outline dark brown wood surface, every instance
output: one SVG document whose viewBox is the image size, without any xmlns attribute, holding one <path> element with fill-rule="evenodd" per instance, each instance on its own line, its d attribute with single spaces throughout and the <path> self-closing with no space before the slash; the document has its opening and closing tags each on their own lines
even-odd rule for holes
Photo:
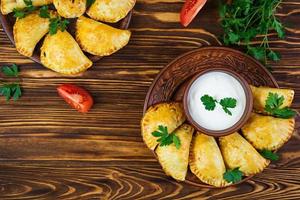
<svg viewBox="0 0 300 200">
<path fill-rule="evenodd" d="M 196 182 L 190 181 L 178 183 L 165 175 L 151 153 L 142 142 L 139 123 L 142 116 L 144 99 L 151 82 L 164 66 L 182 53 L 204 46 L 221 44 L 217 39 L 221 31 L 218 24 L 217 9 L 217 1 L 210 1 L 190 27 L 184 30 L 178 22 L 178 17 L 183 1 L 165 0 L 139 0 L 135 8 L 131 28 L 133 32 L 132 39 L 128 46 L 116 54 L 101 60 L 85 73 L 79 76 L 67 77 L 54 73 L 18 54 L 1 28 L 0 37 L 0 65 L 15 63 L 20 64 L 24 96 L 19 101 L 7 103 L 1 96 L 0 103 L 0 199 L 144 199 L 300 199 L 300 137 L 299 133 L 300 123 L 299 117 L 294 135 L 288 144 L 280 150 L 281 160 L 247 182 L 240 185 L 223 189 L 202 189 Z M 269 63 L 273 68 L 273 74 L 281 87 L 293 88 L 296 92 L 293 107 L 300 111 L 300 1 L 290 0 L 283 3 L 278 14 L 287 26 L 287 38 L 283 40 L 272 38 L 271 47 L 281 52 L 282 60 L 277 63 Z M 84 86 L 93 94 L 96 104 L 89 114 L 83 115 L 73 110 L 57 96 L 55 87 L 61 83 L 74 83 Z"/>
</svg>

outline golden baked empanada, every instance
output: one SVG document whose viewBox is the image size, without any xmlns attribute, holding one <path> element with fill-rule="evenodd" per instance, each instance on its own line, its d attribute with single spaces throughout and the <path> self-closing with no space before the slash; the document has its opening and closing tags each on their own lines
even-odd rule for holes
<svg viewBox="0 0 300 200">
<path fill-rule="evenodd" d="M 221 151 L 226 165 L 229 169 L 232 169 L 239 168 L 239 170 L 243 172 L 246 176 L 255 174 L 261 172 L 269 163 L 269 161 L 262 157 L 255 149 L 251 144 L 246 141 L 242 136 L 237 133 L 233 133 L 233 134 L 227 136 L 221 137 L 219 139 Z"/>
<path fill-rule="evenodd" d="M 181 145 L 178 150 L 174 143 L 167 146 L 158 146 L 155 151 L 157 155 L 159 161 L 162 167 L 166 174 L 170 176 L 179 181 L 184 181 L 187 173 L 188 168 L 189 152 L 192 137 L 194 130 L 191 126 L 187 124 L 183 124 L 174 132 L 176 136 L 178 136 L 180 140 L 181 144 Z"/>
<path fill-rule="evenodd" d="M 214 138 L 214 137 L 203 134 L 198 132 L 193 138 L 190 153 L 190 160 L 189 162 L 191 171 L 203 182 L 217 187 L 221 187 L 229 184 L 224 180 L 223 175 L 226 171 L 225 165 L 219 148 Z"/>
<path fill-rule="evenodd" d="M 18 52 L 23 55 L 29 57 L 33 54 L 35 47 L 40 40 L 48 33 L 49 29 L 49 23 L 50 25 L 49 19 L 43 18 L 40 17 L 38 12 L 34 12 L 24 17 L 26 18 L 17 19 L 15 24 L 13 28 L 15 45 Z M 51 12 L 51 15 L 54 15 L 54 12 Z"/>
<path fill-rule="evenodd" d="M 61 32 L 63 31 L 58 30 L 56 34 L 52 35 L 48 34 L 45 39 L 42 47 L 41 48 L 41 61 L 44 66 L 57 72 L 68 75 L 71 75 L 80 73 L 92 66 L 92 62 L 85 56 L 79 46 L 71 35 L 67 31 Z"/>
<path fill-rule="evenodd" d="M 1 11 L 3 15 L 9 14 L 9 13 L 13 12 L 14 8 L 21 9 L 26 7 L 24 0 L 1 0 Z M 33 5 L 36 6 L 40 6 L 48 4 L 51 4 L 53 0 L 32 0 Z"/>
<path fill-rule="evenodd" d="M 264 108 L 265 108 L 267 97 L 268 99 L 269 93 L 277 93 L 279 96 L 283 96 L 284 98 L 283 104 L 280 107 L 280 108 L 289 107 L 291 106 L 294 96 L 294 90 L 288 89 L 271 88 L 265 87 L 260 87 L 250 86 L 252 91 L 253 97 L 253 104 L 254 110 L 255 110 L 259 112 L 265 112 Z"/>
<path fill-rule="evenodd" d="M 53 0 L 53 3 L 59 15 L 65 18 L 74 18 L 83 15 L 86 9 L 86 0 Z"/>
<path fill-rule="evenodd" d="M 175 102 L 171 102 L 173 103 L 163 103 L 154 105 L 149 108 L 142 119 L 141 124 L 142 133 L 143 139 L 148 148 L 152 150 L 154 150 L 158 143 L 157 140 L 158 138 L 155 137 L 151 134 L 155 131 L 157 131 L 159 126 L 163 126 L 167 127 L 169 133 L 171 133 L 181 125 L 186 119 L 183 109 L 183 105 L 181 103 Z"/>
<path fill-rule="evenodd" d="M 283 144 L 289 140 L 293 133 L 295 122 L 294 118 L 288 119 L 284 119 L 276 118 L 269 116 L 265 116 L 253 113 L 247 123 L 242 128 L 242 132 L 245 137 L 256 149 L 263 150 L 265 149 L 270 150 L 276 150 L 280 148 Z"/>
<path fill-rule="evenodd" d="M 136 2 L 136 0 L 96 0 L 91 6 L 88 10 L 87 13 L 90 17 L 96 20 L 112 23 L 113 23 L 117 22 L 125 17 L 134 6 Z"/>
<path fill-rule="evenodd" d="M 77 20 L 76 27 L 76 39 L 83 50 L 91 54 L 101 56 L 107 56 L 112 54 L 127 45 L 131 35 L 131 32 L 127 30 L 122 30 L 114 28 L 110 26 L 82 16 Z"/>
</svg>

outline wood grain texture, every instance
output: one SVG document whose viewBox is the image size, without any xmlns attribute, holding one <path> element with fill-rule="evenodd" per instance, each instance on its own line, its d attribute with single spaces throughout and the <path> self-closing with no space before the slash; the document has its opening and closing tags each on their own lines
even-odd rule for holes
<svg viewBox="0 0 300 200">
<path fill-rule="evenodd" d="M 151 153 L 142 142 L 139 123 L 142 116 L 144 99 L 151 82 L 164 66 L 182 53 L 204 46 L 221 45 L 218 39 L 221 30 L 218 24 L 217 1 L 210 1 L 189 28 L 182 28 L 178 21 L 183 0 L 138 0 L 133 16 L 131 27 L 133 35 L 128 46 L 112 56 L 102 59 L 84 74 L 72 77 L 66 77 L 50 71 L 17 53 L 0 26 L 0 65 L 15 63 L 21 65 L 22 84 L 24 88 L 24 95 L 20 101 L 7 103 L 0 97 L 0 199 L 194 199 L 300 199 L 300 153 L 299 142 L 300 118 L 297 119 L 297 127 L 293 137 L 280 152 L 282 157 L 280 161 L 246 183 L 238 186 L 224 189 L 209 189 L 201 188 L 193 181 L 178 183 L 166 176 Z M 283 3 L 277 13 L 287 26 L 287 36 L 285 40 L 279 40 L 274 36 L 271 40 L 271 47 L 282 54 L 282 60 L 277 63 L 269 63 L 273 68 L 272 72 L 281 87 L 293 88 L 296 93 L 293 107 L 300 111 L 300 23 L 300 3 L 296 0 L 288 0 Z M 61 83 L 75 83 L 85 87 L 93 94 L 96 104 L 89 114 L 83 115 L 72 110 L 58 97 L 55 88 Z"/>
</svg>

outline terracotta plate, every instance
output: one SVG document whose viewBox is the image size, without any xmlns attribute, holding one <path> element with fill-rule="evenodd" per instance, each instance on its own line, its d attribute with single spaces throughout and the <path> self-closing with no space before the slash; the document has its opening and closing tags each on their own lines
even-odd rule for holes
<svg viewBox="0 0 300 200">
<path fill-rule="evenodd" d="M 0 20 L 4 30 L 12 43 L 15 44 L 13 34 L 13 26 L 15 22 L 15 18 L 11 12 L 9 15 L 2 15 L 0 11 Z M 128 15 L 123 19 L 119 22 L 115 24 L 108 24 L 110 25 L 120 29 L 128 29 L 131 19 L 132 15 L 132 11 L 130 11 Z M 40 48 L 42 44 L 43 38 L 38 44 L 36 47 L 32 57 L 30 57 L 30 59 L 40 64 L 41 64 L 40 59 Z M 74 38 L 75 32 L 75 25 L 76 19 L 69 19 L 71 23 L 68 27 L 68 32 L 72 34 Z M 89 58 L 91 61 L 95 62 L 101 59 L 102 57 L 89 54 L 85 52 L 85 53 Z M 54 6 L 50 6 L 51 9 L 54 9 Z"/>
<path fill-rule="evenodd" d="M 149 106 L 162 102 L 173 101 L 182 101 L 184 90 L 194 75 L 208 68 L 215 68 L 226 67 L 231 69 L 243 76 L 249 84 L 260 86 L 279 87 L 273 76 L 268 72 L 266 68 L 253 58 L 236 50 L 222 47 L 205 47 L 187 53 L 177 58 L 165 67 L 158 75 L 153 82 L 147 94 L 144 105 L 144 114 Z M 214 188 L 215 187 L 200 182 L 200 180 L 190 172 L 189 172 L 186 179 L 195 182 L 204 187 Z M 243 179 L 243 182 L 251 178 L 251 176 Z"/>
</svg>

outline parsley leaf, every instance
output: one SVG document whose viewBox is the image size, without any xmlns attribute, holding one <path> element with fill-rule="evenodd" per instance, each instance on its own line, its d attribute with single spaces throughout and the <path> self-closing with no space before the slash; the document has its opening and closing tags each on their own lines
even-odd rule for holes
<svg viewBox="0 0 300 200">
<path fill-rule="evenodd" d="M 13 66 L 3 66 L 1 70 L 3 73 L 4 74 L 7 76 L 12 77 L 18 77 L 19 72 L 18 67 L 16 64 L 11 65 Z"/>
<path fill-rule="evenodd" d="M 235 108 L 237 103 L 237 100 L 233 98 L 223 98 L 222 100 L 221 98 L 220 104 L 225 112 L 230 115 L 232 115 L 231 111 L 227 108 Z"/>
<path fill-rule="evenodd" d="M 48 6 L 46 5 L 45 5 L 41 7 L 40 10 L 39 16 L 43 18 L 50 18 L 50 14 L 48 10 Z"/>
<path fill-rule="evenodd" d="M 32 1 L 30 0 L 23 0 L 26 6 L 24 9 L 22 9 L 14 8 L 13 13 L 14 11 L 14 17 L 22 19 L 20 18 L 23 18 L 32 12 L 36 10 L 36 9 L 35 5 L 34 7 Z"/>
<path fill-rule="evenodd" d="M 269 41 L 270 31 L 276 31 L 279 38 L 285 38 L 285 30 L 283 25 L 280 21 L 275 14 L 278 7 L 283 0 L 261 0 L 257 1 L 251 0 L 234 0 L 229 3 L 223 2 L 220 7 L 219 11 L 219 15 L 221 19 L 221 25 L 224 31 L 222 38 L 225 45 L 234 45 L 243 46 L 247 53 L 259 60 L 266 65 L 267 58 L 277 62 L 280 58 L 279 54 L 271 50 L 269 45 Z M 258 36 L 262 37 L 260 43 L 256 46 L 257 41 L 256 38 Z M 256 41 L 254 44 L 253 41 Z"/>
<path fill-rule="evenodd" d="M 91 6 L 95 1 L 96 0 L 87 0 L 87 4 L 86 2 L 87 7 Z"/>
<path fill-rule="evenodd" d="M 242 180 L 243 174 L 239 169 L 240 168 L 236 168 L 232 170 L 227 170 L 223 175 L 223 177 L 228 183 L 233 182 L 231 183 L 236 183 Z"/>
<path fill-rule="evenodd" d="M 174 135 L 176 134 L 174 133 L 169 134 L 166 126 L 159 125 L 157 131 L 152 132 L 152 136 L 160 138 L 156 141 L 160 143 L 160 146 L 167 146 L 173 143 L 177 147 L 175 148 L 179 149 L 181 145 L 181 142 L 178 136 Z"/>
<path fill-rule="evenodd" d="M 59 29 L 63 32 L 64 31 L 66 30 L 67 26 L 69 23 L 70 22 L 66 19 L 63 20 L 59 17 L 55 17 L 57 18 L 51 18 L 50 20 L 49 31 L 50 35 L 52 35 L 56 34 Z"/>
<path fill-rule="evenodd" d="M 1 86 L 0 87 L 0 94 L 6 97 L 7 102 L 8 101 L 12 98 L 16 101 L 17 100 L 21 97 L 22 94 L 21 89 L 19 84 L 15 83 L 11 84 L 4 84 Z"/>
<path fill-rule="evenodd" d="M 22 10 L 14 8 L 13 13 L 14 11 L 14 17 L 17 18 L 21 19 L 25 17 L 26 16 L 26 12 L 25 12 Z"/>
<path fill-rule="evenodd" d="M 269 150 L 263 150 L 261 151 L 260 152 L 260 153 L 263 157 L 272 161 L 276 161 L 279 160 L 279 155 Z"/>
<path fill-rule="evenodd" d="M 273 93 L 269 92 L 268 96 L 265 102 L 265 108 L 264 108 L 266 112 L 276 117 L 282 118 L 286 119 L 294 117 L 296 114 L 296 112 L 288 107 L 280 108 L 283 104 L 284 100 L 284 96 L 280 96 L 276 93 Z"/>
<path fill-rule="evenodd" d="M 214 98 L 206 94 L 207 95 L 202 96 L 201 99 L 202 102 L 205 107 L 205 109 L 210 111 L 214 110 L 216 106 L 216 102 L 217 102 Z"/>
</svg>

